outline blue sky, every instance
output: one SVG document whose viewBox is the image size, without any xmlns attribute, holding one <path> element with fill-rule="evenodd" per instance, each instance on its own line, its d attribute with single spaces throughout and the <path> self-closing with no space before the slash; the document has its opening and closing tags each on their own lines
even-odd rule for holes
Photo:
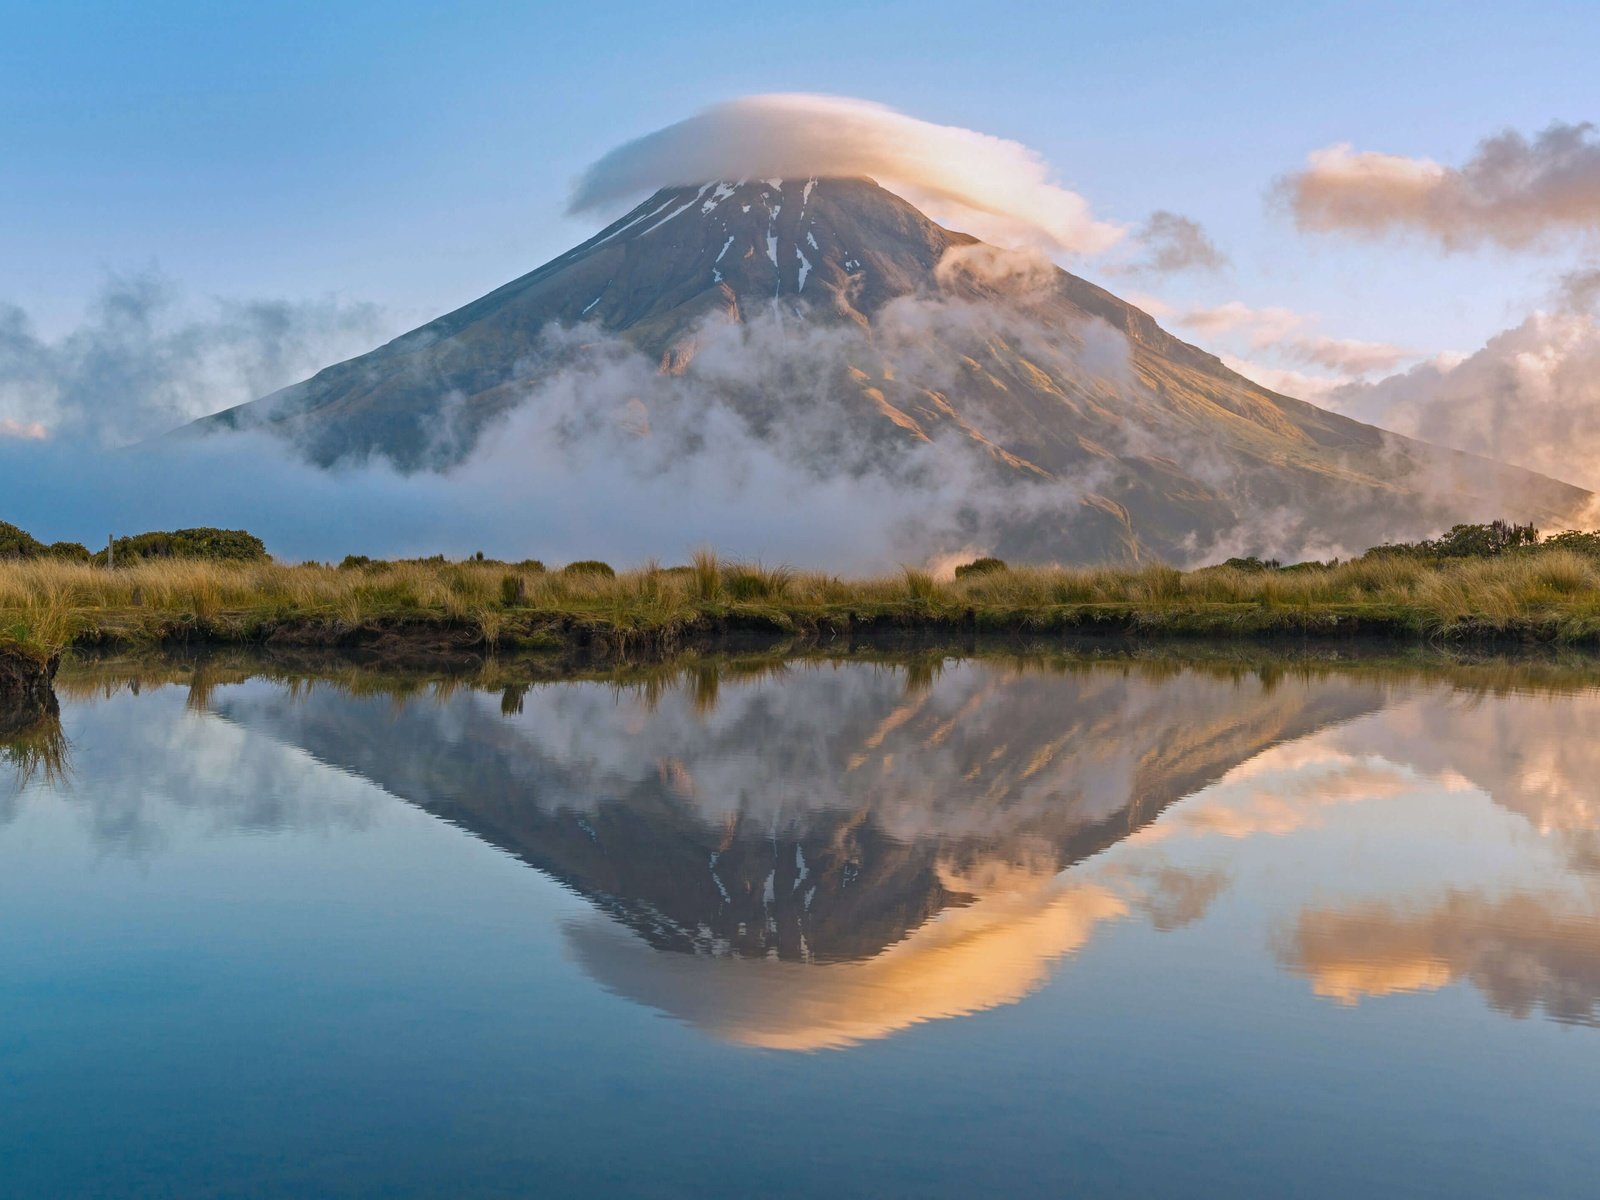
<svg viewBox="0 0 1600 1200">
<path fill-rule="evenodd" d="M 1303 235 L 1265 203 L 1272 180 L 1331 143 L 1460 163 L 1490 133 L 1594 116 L 1600 27 L 1591 5 L 1298 5 L 835 3 L 765 5 L 286 3 L 246 5 L 1 3 L 0 86 L 0 300 L 22 306 L 46 334 L 68 330 L 107 273 L 156 266 L 195 296 L 342 298 L 380 303 L 396 324 L 412 323 L 466 301 L 560 252 L 596 224 L 562 215 L 574 176 L 609 147 L 722 99 L 753 92 L 818 91 L 868 98 L 929 120 L 1014 138 L 1038 150 L 1103 216 L 1132 224 L 1161 207 L 1198 219 L 1234 263 L 1225 275 L 1114 290 L 1156 291 L 1178 303 L 1279 306 L 1320 316 L 1319 328 L 1335 336 L 1397 342 L 1420 351 L 1471 350 L 1539 302 L 1564 264 L 1560 257 L 1483 251 L 1446 256 L 1422 247 Z M 1067 264 L 1095 278 L 1094 263 Z"/>
</svg>

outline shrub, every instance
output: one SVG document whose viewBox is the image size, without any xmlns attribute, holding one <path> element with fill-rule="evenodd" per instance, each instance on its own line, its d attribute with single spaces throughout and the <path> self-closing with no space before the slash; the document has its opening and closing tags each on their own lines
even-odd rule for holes
<svg viewBox="0 0 1600 1200">
<path fill-rule="evenodd" d="M 546 572 L 546 567 L 542 560 L 535 559 L 526 559 L 512 565 L 519 571 L 534 574 L 542 574 Z"/>
<path fill-rule="evenodd" d="M 1562 549 L 1592 557 L 1600 558 L 1600 532 L 1586 532 L 1574 530 L 1568 530 L 1549 537 L 1539 544 L 1539 549 Z"/>
<path fill-rule="evenodd" d="M 959 579 L 971 576 L 978 576 L 1010 570 L 1007 563 L 1001 559 L 994 557 L 981 557 L 973 561 L 957 566 L 954 572 L 955 578 Z"/>
<path fill-rule="evenodd" d="M 51 544 L 46 551 L 47 556 L 53 559 L 72 562 L 87 563 L 92 560 L 92 555 L 82 544 L 74 542 L 59 541 Z"/>
<path fill-rule="evenodd" d="M 260 539 L 245 531 L 199 527 L 172 531 L 153 531 L 115 539 L 113 545 L 116 562 L 123 566 L 136 560 L 156 558 L 193 558 L 241 562 L 264 561 L 268 558 L 264 544 Z M 107 561 L 106 551 L 102 550 L 94 556 L 94 561 L 103 564 Z"/>
<path fill-rule="evenodd" d="M 1538 531 L 1533 524 L 1517 524 L 1498 519 L 1484 524 L 1458 524 L 1436 538 L 1410 543 L 1387 543 L 1368 550 L 1362 558 L 1405 557 L 1430 559 L 1495 557 L 1508 551 L 1538 545 Z"/>
<path fill-rule="evenodd" d="M 35 558 L 45 554 L 47 547 L 27 532 L 12 524 L 0 520 L 0 558 Z"/>
<path fill-rule="evenodd" d="M 1276 559 L 1263 560 L 1256 556 L 1252 555 L 1247 557 L 1231 557 L 1224 562 L 1222 566 L 1248 572 L 1260 572 L 1283 569 L 1280 561 Z"/>
<path fill-rule="evenodd" d="M 562 568 L 561 573 L 566 576 L 595 576 L 607 578 L 615 578 L 615 570 L 608 564 L 598 560 L 581 560 L 567 564 Z"/>
<path fill-rule="evenodd" d="M 349 570 L 369 567 L 373 561 L 368 555 L 348 554 L 339 562 L 339 570 Z"/>
</svg>

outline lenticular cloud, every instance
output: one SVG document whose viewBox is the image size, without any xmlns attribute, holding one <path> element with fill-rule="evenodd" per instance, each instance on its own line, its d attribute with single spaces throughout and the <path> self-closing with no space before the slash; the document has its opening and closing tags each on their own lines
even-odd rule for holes
<svg viewBox="0 0 1600 1200">
<path fill-rule="evenodd" d="M 1021 144 L 963 128 L 932 124 L 868 101 L 807 94 L 776 94 L 744 97 L 713 106 L 692 117 L 615 148 L 590 167 L 576 184 L 569 211 L 576 213 L 605 209 L 660 187 L 689 185 L 719 179 L 813 176 L 869 176 L 939 220 L 991 241 L 1028 244 L 1066 253 L 1095 254 L 1108 248 L 1124 234 L 1120 226 L 1096 220 L 1085 198 L 1053 181 L 1050 168 L 1037 152 Z"/>
</svg>

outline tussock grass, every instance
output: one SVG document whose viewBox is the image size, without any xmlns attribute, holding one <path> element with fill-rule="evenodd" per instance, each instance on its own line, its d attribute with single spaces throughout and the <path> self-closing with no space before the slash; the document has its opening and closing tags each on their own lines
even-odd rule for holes
<svg viewBox="0 0 1600 1200">
<path fill-rule="evenodd" d="M 1145 631 L 1219 634 L 1347 628 L 1436 636 L 1498 634 L 1558 641 L 1600 641 L 1600 570 L 1592 556 L 1557 548 L 1536 553 L 1432 562 L 1388 555 L 1291 571 L 1252 570 L 1226 566 L 1183 572 L 1167 566 L 1014 567 L 945 580 L 911 566 L 892 576 L 852 579 L 754 563 L 727 562 L 702 549 L 687 567 L 664 569 L 652 562 L 636 570 L 557 572 L 497 563 L 422 561 L 368 564 L 356 569 L 260 562 L 149 560 L 113 570 L 54 558 L 0 562 L 0 636 L 50 651 L 77 640 L 136 640 L 186 629 L 213 640 L 250 640 L 253 631 L 297 623 L 351 631 L 378 621 L 423 619 L 451 623 L 491 644 L 541 628 L 632 635 L 728 624 L 793 631 L 873 622 L 963 624 L 996 629 L 1065 629 L 1107 622 Z"/>
</svg>

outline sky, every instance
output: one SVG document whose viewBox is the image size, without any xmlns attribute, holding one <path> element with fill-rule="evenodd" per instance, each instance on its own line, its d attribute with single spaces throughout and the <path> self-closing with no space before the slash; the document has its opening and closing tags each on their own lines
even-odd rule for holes
<svg viewBox="0 0 1600 1200">
<path fill-rule="evenodd" d="M 1302 235 L 1269 205 L 1272 181 L 1333 143 L 1458 163 L 1488 134 L 1595 115 L 1600 26 L 1590 5 L 1169 4 L 839 3 L 764 5 L 297 3 L 222 6 L 154 0 L 138 5 L 0 3 L 0 299 L 25 308 L 45 333 L 70 329 L 107 273 L 157 267 L 193 296 L 343 298 L 382 305 L 402 326 L 450 309 L 549 259 L 603 223 L 600 214 L 564 215 L 574 179 L 610 147 L 718 101 L 749 93 L 796 91 L 863 97 L 921 118 L 1022 141 L 1108 218 L 1135 224 L 1159 208 L 1196 219 L 1233 263 L 1225 278 L 1187 281 L 1167 290 L 1179 303 L 1242 303 L 1317 314 L 1328 334 L 1436 351 L 1472 351 L 1550 290 L 1550 264 L 1496 251 L 1450 255 Z"/>
<path fill-rule="evenodd" d="M 142 3 L 0 3 L 0 324 L 35 354 L 117 319 L 119 288 L 155 295 L 180 334 L 188 318 L 278 332 L 267 367 L 229 358 L 229 388 L 164 401 L 167 423 L 242 401 L 468 302 L 579 242 L 633 203 L 615 189 L 574 215 L 570 205 L 584 173 L 620 145 L 742 95 L 804 93 L 855 98 L 927 122 L 1019 142 L 1117 243 L 1050 246 L 1055 261 L 1149 308 L 1167 325 L 1269 384 L 1394 427 L 1475 449 L 1506 422 L 1504 405 L 1479 415 L 1479 433 L 1447 436 L 1465 381 L 1495 375 L 1511 353 L 1599 361 L 1591 323 L 1528 326 L 1534 312 L 1560 313 L 1562 276 L 1600 264 L 1600 189 L 1582 177 L 1537 212 L 1478 211 L 1443 187 L 1418 200 L 1412 175 L 1469 166 L 1506 130 L 1530 143 L 1559 122 L 1576 142 L 1577 176 L 1600 161 L 1584 122 L 1600 115 L 1600 23 L 1591 4 L 972 3 L 809 0 L 805 5 L 716 5 L 290 2 L 245 6 L 152 0 Z M 1516 461 L 1600 487 L 1600 417 L 1579 463 L 1552 457 L 1549 446 L 1489 447 Z M 1174 221 L 1208 247 L 1203 262 L 1139 270 Z M 54 431 L 21 404 L 16 380 L 0 377 L 0 434 L 28 437 Z M 1540 386 L 1568 397 L 1544 425 L 1561 429 L 1592 397 L 1541 377 Z M 1338 189 L 1351 170 L 1368 172 L 1354 196 Z"/>
</svg>

